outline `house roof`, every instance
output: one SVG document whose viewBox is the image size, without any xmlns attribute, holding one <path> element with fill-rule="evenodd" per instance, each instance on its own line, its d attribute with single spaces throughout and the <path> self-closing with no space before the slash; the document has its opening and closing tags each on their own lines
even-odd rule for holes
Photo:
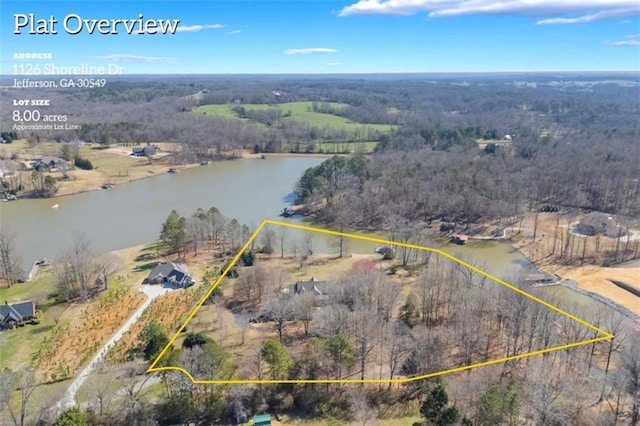
<svg viewBox="0 0 640 426">
<path fill-rule="evenodd" d="M 57 164 L 66 162 L 65 160 L 59 157 L 55 157 L 47 156 L 48 157 L 43 157 L 40 161 L 41 163 L 50 164 Z"/>
<path fill-rule="evenodd" d="M 326 288 L 326 281 L 318 281 L 315 277 L 311 277 L 311 279 L 307 281 L 299 281 L 289 287 L 289 294 L 301 294 L 307 292 L 314 292 L 320 296 L 324 295 Z"/>
<path fill-rule="evenodd" d="M 11 304 L 5 303 L 4 305 L 0 305 L 0 318 L 3 322 L 8 319 L 12 319 L 18 322 L 25 318 L 30 318 L 34 316 L 35 312 L 35 305 L 33 301 L 18 302 L 20 303 Z"/>
<path fill-rule="evenodd" d="M 469 237 L 467 236 L 469 235 L 461 234 L 453 234 L 452 237 L 453 239 L 457 239 L 463 241 L 467 241 Z"/>
<path fill-rule="evenodd" d="M 176 264 L 172 262 L 167 262 L 158 264 L 151 272 L 147 278 L 152 280 L 163 279 L 165 278 L 174 280 L 179 283 L 186 277 L 190 278 L 187 271 L 186 267 L 183 265 Z"/>
</svg>

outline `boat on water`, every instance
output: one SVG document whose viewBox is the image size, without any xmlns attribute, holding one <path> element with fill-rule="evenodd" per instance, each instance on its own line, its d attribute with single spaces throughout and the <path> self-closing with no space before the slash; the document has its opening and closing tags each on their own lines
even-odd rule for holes
<svg viewBox="0 0 640 426">
<path fill-rule="evenodd" d="M 295 215 L 296 212 L 292 209 L 288 207 L 286 207 L 281 211 L 280 216 L 285 217 L 290 217 L 294 215 Z"/>
<path fill-rule="evenodd" d="M 170 168 L 168 171 L 168 173 L 178 173 L 179 171 L 179 170 L 174 168 Z"/>
<path fill-rule="evenodd" d="M 50 208 L 53 209 L 58 209 L 59 207 L 59 205 L 58 204 L 57 204 L 50 205 Z"/>
</svg>

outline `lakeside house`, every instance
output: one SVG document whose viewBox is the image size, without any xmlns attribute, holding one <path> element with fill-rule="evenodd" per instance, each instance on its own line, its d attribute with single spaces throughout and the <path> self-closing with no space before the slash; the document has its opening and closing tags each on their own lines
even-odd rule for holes
<svg viewBox="0 0 640 426">
<path fill-rule="evenodd" d="M 465 245 L 469 238 L 469 236 L 464 234 L 453 234 L 450 239 L 450 242 L 461 245 Z"/>
<path fill-rule="evenodd" d="M 186 265 L 181 265 L 170 262 L 166 262 L 164 263 L 159 263 L 151 272 L 145 280 L 146 283 L 151 284 L 155 284 L 164 283 L 169 284 L 179 288 L 186 288 L 191 286 L 195 283 L 188 273 Z"/>
<path fill-rule="evenodd" d="M 155 145 L 146 145 L 148 146 L 140 147 L 133 147 L 131 155 L 139 157 L 145 156 L 150 157 L 157 154 L 159 151 L 159 147 Z"/>
<path fill-rule="evenodd" d="M 0 329 L 11 329 L 22 325 L 34 319 L 36 315 L 36 307 L 34 301 L 27 301 L 9 304 L 6 300 L 4 305 L 0 305 Z"/>
<path fill-rule="evenodd" d="M 59 157 L 44 157 L 35 162 L 33 169 L 40 172 L 49 171 L 54 171 L 58 168 L 62 166 L 67 166 L 69 163 L 65 160 Z"/>
</svg>

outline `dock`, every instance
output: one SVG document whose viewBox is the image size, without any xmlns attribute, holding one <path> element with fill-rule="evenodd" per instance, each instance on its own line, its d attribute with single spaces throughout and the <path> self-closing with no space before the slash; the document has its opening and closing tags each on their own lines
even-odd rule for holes
<svg viewBox="0 0 640 426">
<path fill-rule="evenodd" d="M 561 278 L 554 274 L 542 273 L 532 273 L 525 276 L 524 281 L 533 287 L 546 287 L 551 286 L 558 285 L 562 282 Z"/>
<path fill-rule="evenodd" d="M 49 265 L 49 261 L 46 259 L 41 259 L 33 262 L 32 266 L 29 271 L 24 274 L 19 281 L 22 282 L 29 282 L 35 279 L 40 271 L 40 268 Z"/>
<path fill-rule="evenodd" d="M 281 211 L 280 216 L 287 218 L 292 216 L 296 214 L 296 211 L 289 207 L 286 207 Z"/>
</svg>

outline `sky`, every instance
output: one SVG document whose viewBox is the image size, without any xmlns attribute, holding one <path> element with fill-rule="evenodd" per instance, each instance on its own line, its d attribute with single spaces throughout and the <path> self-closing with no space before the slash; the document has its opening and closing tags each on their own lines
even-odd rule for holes
<svg viewBox="0 0 640 426">
<path fill-rule="evenodd" d="M 62 1 L 2 0 L 0 4 L 0 73 L 14 74 L 16 64 L 27 62 L 13 58 L 15 53 L 51 53 L 52 59 L 36 61 L 61 67 L 85 65 L 106 67 L 110 64 L 120 66 L 125 74 L 212 74 L 331 73 L 475 72 L 598 71 L 640 71 L 640 3 L 636 0 L 426 0 L 269 1 L 163 0 Z M 85 26 L 81 33 L 73 35 L 65 33 L 62 22 L 71 13 L 86 20 L 99 19 L 149 19 L 180 20 L 176 34 L 95 34 L 88 34 Z M 15 34 L 16 15 L 26 15 L 37 29 L 52 32 L 51 25 L 41 23 L 55 17 L 57 34 L 29 34 L 30 23 Z"/>
</svg>

